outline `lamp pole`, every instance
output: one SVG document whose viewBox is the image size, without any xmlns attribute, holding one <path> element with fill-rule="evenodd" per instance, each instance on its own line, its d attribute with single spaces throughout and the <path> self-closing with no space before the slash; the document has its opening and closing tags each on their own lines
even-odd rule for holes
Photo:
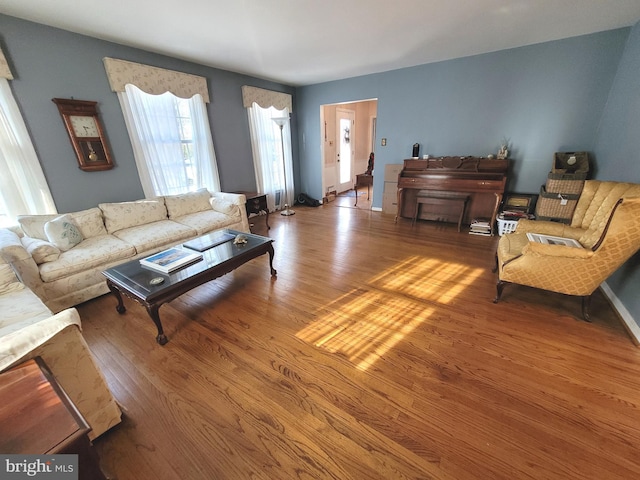
<svg viewBox="0 0 640 480">
<path fill-rule="evenodd" d="M 279 126 L 281 139 L 281 148 L 283 165 L 284 187 L 284 199 L 285 203 L 284 208 L 281 212 L 281 215 L 288 216 L 294 215 L 295 211 L 291 210 L 289 207 L 287 185 L 286 176 L 286 160 L 284 148 L 283 132 L 283 128 L 286 123 L 290 119 L 287 117 L 273 117 L 272 120 Z"/>
</svg>

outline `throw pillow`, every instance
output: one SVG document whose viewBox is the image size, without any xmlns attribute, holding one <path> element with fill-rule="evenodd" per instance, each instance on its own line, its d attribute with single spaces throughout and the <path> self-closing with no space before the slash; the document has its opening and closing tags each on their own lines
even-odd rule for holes
<svg viewBox="0 0 640 480">
<path fill-rule="evenodd" d="M 40 264 L 54 261 L 58 259 L 61 253 L 59 248 L 48 242 L 36 238 L 24 237 L 22 240 L 24 246 L 27 251 L 33 258 L 37 265 L 41 265 Z"/>
<path fill-rule="evenodd" d="M 48 240 L 62 251 L 66 251 L 70 249 L 81 242 L 83 239 L 82 235 L 76 226 L 72 222 L 70 215 L 66 214 L 58 217 L 46 223 L 44 229 Z"/>
</svg>

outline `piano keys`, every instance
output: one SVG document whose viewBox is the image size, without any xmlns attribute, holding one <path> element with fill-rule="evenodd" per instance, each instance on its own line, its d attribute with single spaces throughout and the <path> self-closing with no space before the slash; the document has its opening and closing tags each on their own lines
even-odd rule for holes
<svg viewBox="0 0 640 480">
<path fill-rule="evenodd" d="M 418 206 L 416 196 L 420 190 L 451 193 L 469 193 L 469 200 L 463 222 L 469 224 L 474 218 L 485 218 L 490 220 L 493 234 L 495 221 L 499 206 L 505 191 L 509 163 L 508 159 L 494 159 L 475 157 L 441 157 L 422 160 L 416 159 L 405 159 L 403 168 L 398 177 L 398 205 L 396 217 L 414 218 Z M 459 209 L 448 210 L 446 205 L 441 205 L 438 211 L 419 211 L 418 218 L 458 223 Z"/>
</svg>

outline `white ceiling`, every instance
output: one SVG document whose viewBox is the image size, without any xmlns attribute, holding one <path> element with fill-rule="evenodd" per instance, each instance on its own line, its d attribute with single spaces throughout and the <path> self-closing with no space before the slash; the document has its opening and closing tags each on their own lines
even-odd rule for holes
<svg viewBox="0 0 640 480">
<path fill-rule="evenodd" d="M 633 25 L 640 20 L 640 0 L 184 0 L 178 1 L 114 0 L 0 0 L 0 12 L 9 15 L 157 53 L 295 86 L 306 85 L 489 52 Z"/>
</svg>

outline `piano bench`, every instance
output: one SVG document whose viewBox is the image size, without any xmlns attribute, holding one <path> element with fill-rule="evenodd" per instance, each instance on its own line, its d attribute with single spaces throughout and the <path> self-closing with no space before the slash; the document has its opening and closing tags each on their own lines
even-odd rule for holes
<svg viewBox="0 0 640 480">
<path fill-rule="evenodd" d="M 412 222 L 412 226 L 414 225 L 419 213 L 420 207 L 421 204 L 442 205 L 450 205 L 452 204 L 458 207 L 460 211 L 457 230 L 461 232 L 461 226 L 465 213 L 467 204 L 469 200 L 469 195 L 465 194 L 420 190 L 416 196 L 416 206 Z"/>
</svg>

